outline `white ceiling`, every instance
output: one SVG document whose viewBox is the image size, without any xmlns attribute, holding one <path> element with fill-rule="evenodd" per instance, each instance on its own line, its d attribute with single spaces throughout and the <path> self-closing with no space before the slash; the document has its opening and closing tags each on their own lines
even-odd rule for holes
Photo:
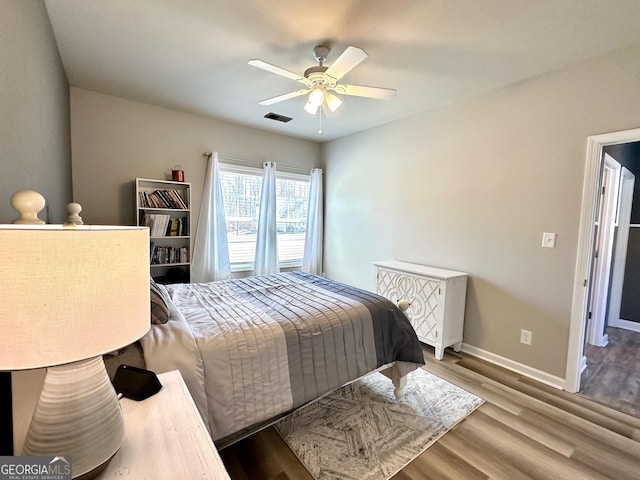
<svg viewBox="0 0 640 480">
<path fill-rule="evenodd" d="M 205 115 L 320 142 L 333 139 L 517 82 L 582 60 L 640 42 L 640 0 L 325 0 L 320 2 L 304 0 L 45 0 L 70 86 Z M 331 45 L 327 66 L 350 44 L 364 49 L 370 56 L 342 79 L 346 83 L 397 89 L 397 97 L 387 101 L 346 96 L 339 116 L 323 120 L 323 134 L 318 136 L 318 119 L 303 111 L 304 96 L 266 107 L 257 102 L 301 87 L 297 82 L 247 65 L 249 59 L 259 59 L 297 73 L 317 64 L 312 53 L 315 45 L 328 41 Z M 269 111 L 294 118 L 286 124 L 263 118 Z"/>
</svg>

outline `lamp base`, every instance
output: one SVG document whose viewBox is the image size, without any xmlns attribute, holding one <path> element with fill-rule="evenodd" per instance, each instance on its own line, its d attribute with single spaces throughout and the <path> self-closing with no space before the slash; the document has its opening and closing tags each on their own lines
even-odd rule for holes
<svg viewBox="0 0 640 480">
<path fill-rule="evenodd" d="M 119 449 L 124 438 L 124 424 L 121 409 L 114 389 L 107 374 L 102 357 L 95 357 L 87 360 L 48 368 L 39 400 L 34 413 L 26 439 L 23 454 L 33 456 L 50 456 L 71 457 L 73 478 L 91 478 L 100 472 L 95 469 L 105 465 Z"/>
<path fill-rule="evenodd" d="M 77 477 L 72 477 L 76 480 L 92 480 L 101 474 L 107 467 L 117 452 L 117 450 L 112 456 L 108 458 L 105 462 L 91 470 Z"/>
</svg>

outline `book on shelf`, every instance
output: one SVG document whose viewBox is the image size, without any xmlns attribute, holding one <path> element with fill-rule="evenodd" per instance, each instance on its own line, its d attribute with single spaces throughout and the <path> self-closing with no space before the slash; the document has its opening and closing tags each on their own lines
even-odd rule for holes
<svg viewBox="0 0 640 480">
<path fill-rule="evenodd" d="M 167 214 L 157 214 L 153 213 L 141 212 L 141 216 L 139 224 L 149 227 L 150 231 L 150 237 L 162 237 L 167 235 L 167 232 L 170 228 L 171 216 Z"/>
<path fill-rule="evenodd" d="M 150 191 L 143 191 L 139 192 L 139 203 L 142 208 L 179 209 L 188 209 L 188 207 L 182 196 L 178 190 L 166 189 L 161 190 Z"/>
<path fill-rule="evenodd" d="M 179 227 L 180 219 L 178 218 L 172 218 L 169 225 L 169 229 L 167 233 L 168 236 L 178 236 L 179 234 Z"/>
<path fill-rule="evenodd" d="M 177 190 L 167 190 L 165 191 L 171 200 L 171 203 L 176 206 L 175 208 L 185 209 L 189 209 L 186 203 L 180 194 Z"/>
<path fill-rule="evenodd" d="M 148 213 L 150 212 L 142 211 L 140 213 L 139 225 L 149 227 L 150 231 L 150 237 L 182 236 L 186 237 L 189 236 L 189 219 L 187 216 L 179 217 L 172 217 L 168 214 Z"/>
<path fill-rule="evenodd" d="M 182 236 L 188 236 L 190 235 L 189 230 L 189 218 L 185 216 L 186 217 L 180 217 L 178 220 L 177 235 Z"/>
<path fill-rule="evenodd" d="M 151 242 L 150 265 L 179 264 L 189 263 L 189 258 L 188 247 L 181 247 L 159 246 Z"/>
</svg>

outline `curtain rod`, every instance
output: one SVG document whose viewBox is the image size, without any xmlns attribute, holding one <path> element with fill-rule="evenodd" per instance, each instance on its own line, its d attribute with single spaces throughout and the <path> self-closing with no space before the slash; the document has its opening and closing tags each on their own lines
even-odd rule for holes
<svg viewBox="0 0 640 480">
<path fill-rule="evenodd" d="M 246 166 L 256 166 L 261 168 L 264 162 L 258 162 L 260 161 L 242 159 L 228 156 L 220 155 L 219 153 L 218 157 L 220 161 L 227 161 L 231 162 L 235 164 L 243 164 Z M 279 169 L 285 172 L 294 173 L 298 173 L 308 175 L 310 171 L 317 167 L 305 169 L 298 167 L 283 166 Z M 204 152 L 203 156 L 207 158 L 211 157 L 214 154 L 211 152 Z"/>
</svg>

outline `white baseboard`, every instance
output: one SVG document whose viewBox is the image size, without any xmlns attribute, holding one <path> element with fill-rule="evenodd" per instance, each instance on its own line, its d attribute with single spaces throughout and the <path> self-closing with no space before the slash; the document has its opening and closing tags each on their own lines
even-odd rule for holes
<svg viewBox="0 0 640 480">
<path fill-rule="evenodd" d="M 469 354 L 532 379 L 561 390 L 565 390 L 566 379 L 555 376 L 534 368 L 495 354 L 462 342 L 462 351 Z"/>
<path fill-rule="evenodd" d="M 636 332 L 640 332 L 640 323 L 636 322 L 634 322 L 622 319 L 619 319 L 615 324 L 611 324 L 611 326 L 619 328 Z"/>
</svg>

